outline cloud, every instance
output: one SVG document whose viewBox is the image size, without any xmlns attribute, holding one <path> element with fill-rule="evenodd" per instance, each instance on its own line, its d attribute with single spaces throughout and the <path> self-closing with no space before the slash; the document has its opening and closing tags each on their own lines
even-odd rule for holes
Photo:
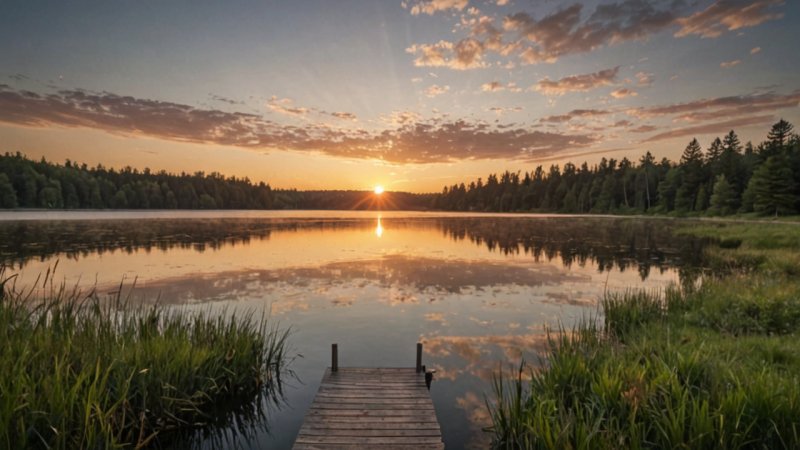
<svg viewBox="0 0 800 450">
<path fill-rule="evenodd" d="M 522 110 L 525 108 L 518 106 L 514 107 L 491 107 L 487 109 L 489 111 L 501 116 L 508 113 L 524 111 Z"/>
<path fill-rule="evenodd" d="M 645 117 L 675 115 L 684 120 L 697 121 L 717 120 L 718 119 L 751 114 L 764 111 L 776 111 L 780 109 L 793 108 L 800 105 L 800 89 L 789 94 L 777 94 L 773 92 L 758 94 L 752 94 L 704 99 L 688 102 L 634 109 L 629 112 L 633 115 L 639 117 Z"/>
<path fill-rule="evenodd" d="M 539 81 L 536 85 L 532 86 L 533 89 L 549 96 L 559 96 L 569 92 L 582 91 L 587 91 L 599 87 L 612 84 L 615 80 L 620 67 L 618 67 L 603 70 L 593 73 L 569 76 L 555 81 L 545 78 Z"/>
<path fill-rule="evenodd" d="M 540 119 L 540 122 L 547 123 L 562 123 L 567 122 L 575 118 L 596 117 L 610 114 L 611 112 L 606 110 L 588 109 L 576 109 L 562 115 L 551 115 Z"/>
<path fill-rule="evenodd" d="M 358 119 L 357 118 L 355 114 L 347 112 L 331 112 L 330 115 L 337 118 L 344 120 L 350 120 L 354 121 Z"/>
<path fill-rule="evenodd" d="M 394 126 L 399 126 L 408 124 L 419 121 L 422 119 L 421 115 L 415 112 L 411 111 L 394 111 L 388 116 L 382 116 L 380 120 L 384 122 Z"/>
<path fill-rule="evenodd" d="M 484 83 L 481 87 L 482 91 L 487 92 L 491 92 L 500 91 L 505 89 L 505 85 L 503 83 L 496 81 L 491 81 L 493 82 Z"/>
<path fill-rule="evenodd" d="M 526 63 L 555 62 L 560 56 L 588 52 L 606 45 L 611 45 L 625 41 L 644 38 L 650 34 L 660 31 L 673 23 L 676 18 L 669 8 L 661 10 L 654 8 L 649 1 L 639 0 L 626 0 L 616 3 L 599 5 L 589 17 L 582 21 L 583 5 L 577 3 L 537 20 L 527 13 L 522 12 L 506 16 L 502 25 L 506 31 L 518 33 L 529 45 L 520 56 Z"/>
<path fill-rule="evenodd" d="M 637 80 L 637 85 L 643 87 L 651 86 L 654 81 L 654 74 L 650 73 L 642 72 L 638 72 L 635 76 Z"/>
<path fill-rule="evenodd" d="M 647 133 L 652 132 L 658 129 L 657 127 L 652 125 L 646 124 L 630 129 L 631 132 L 638 133 Z"/>
<path fill-rule="evenodd" d="M 515 55 L 523 64 L 553 63 L 563 56 L 585 53 L 624 42 L 648 39 L 652 35 L 672 28 L 674 37 L 698 35 L 705 38 L 715 38 L 726 32 L 756 26 L 770 20 L 780 19 L 784 14 L 773 10 L 784 4 L 785 0 L 717 0 L 703 10 L 697 10 L 696 5 L 700 2 L 689 2 L 681 0 L 623 0 L 612 3 L 602 3 L 589 13 L 581 2 L 560 8 L 537 19 L 528 12 L 518 12 L 504 16 L 498 27 L 493 18 L 487 16 L 463 15 L 459 27 L 468 31 L 472 47 L 480 50 L 480 57 L 491 51 L 503 56 Z M 411 47 L 418 56 L 415 65 L 429 65 L 434 62 L 441 66 L 456 68 L 483 67 L 481 58 L 468 65 L 454 63 L 457 59 L 443 55 L 439 58 L 424 57 L 424 50 L 435 50 L 436 44 L 419 44 Z M 430 12 L 454 8 L 455 1 L 451 0 L 434 7 L 432 2 L 424 2 Z"/>
<path fill-rule="evenodd" d="M 726 132 L 734 128 L 755 125 L 765 125 L 770 123 L 774 120 L 774 116 L 770 115 L 762 115 L 758 116 L 748 117 L 695 126 L 673 129 L 669 131 L 652 136 L 642 142 L 650 142 L 681 137 Z"/>
<path fill-rule="evenodd" d="M 781 19 L 785 14 L 772 11 L 775 6 L 783 5 L 786 0 L 718 0 L 707 8 L 686 17 L 680 18 L 676 21 L 680 28 L 674 35 L 680 37 L 692 35 L 697 35 L 703 38 L 717 38 L 726 31 L 731 31 L 756 26 L 771 20 Z"/>
<path fill-rule="evenodd" d="M 271 111 L 290 116 L 301 117 L 305 116 L 311 112 L 311 109 L 303 107 L 299 107 L 293 106 L 293 101 L 288 98 L 280 98 L 273 96 L 267 101 L 267 106 Z"/>
<path fill-rule="evenodd" d="M 232 105 L 240 105 L 244 104 L 244 102 L 235 100 L 222 96 L 215 94 L 209 94 L 209 97 L 214 101 L 225 103 Z"/>
<path fill-rule="evenodd" d="M 622 88 L 614 90 L 610 94 L 611 96 L 618 99 L 625 98 L 631 96 L 638 96 L 637 92 L 634 91 L 627 88 Z"/>
<path fill-rule="evenodd" d="M 481 90 L 484 92 L 496 92 L 506 90 L 513 92 L 521 92 L 523 89 L 519 88 L 515 82 L 509 82 L 508 84 L 504 84 L 498 81 L 491 81 L 481 85 Z"/>
<path fill-rule="evenodd" d="M 432 98 L 443 94 L 447 92 L 451 88 L 447 85 L 443 86 L 436 85 L 434 84 L 429 87 L 424 91 L 426 96 Z"/>
<path fill-rule="evenodd" d="M 421 0 L 414 2 L 409 2 L 405 1 L 401 3 L 402 7 L 410 10 L 411 15 L 418 15 L 423 14 L 432 15 L 438 12 L 452 9 L 461 11 L 461 10 L 465 9 L 469 2 L 468 0 Z"/>
<path fill-rule="evenodd" d="M 731 68 L 741 63 L 741 60 L 736 59 L 738 60 L 727 61 L 720 63 L 720 67 L 723 68 L 728 69 L 726 68 Z"/>
<path fill-rule="evenodd" d="M 750 54 L 753 55 L 757 54 L 758 53 L 762 51 L 761 47 L 755 47 L 750 50 Z"/>
<path fill-rule="evenodd" d="M 486 67 L 486 65 L 483 60 L 484 50 L 483 44 L 478 40 L 471 38 L 466 38 L 454 43 L 442 40 L 434 44 L 414 44 L 406 49 L 406 52 L 415 55 L 414 65 L 418 67 L 445 67 L 457 70 L 463 70 Z"/>
<path fill-rule="evenodd" d="M 398 164 L 451 162 L 461 160 L 504 159 L 531 160 L 585 147 L 596 142 L 596 138 L 588 135 L 546 132 L 520 127 L 502 127 L 474 121 L 433 119 L 424 121 L 417 116 L 399 113 L 405 122 L 377 132 L 363 129 L 342 130 L 319 123 L 305 123 L 301 126 L 280 124 L 256 114 L 205 109 L 182 104 L 124 96 L 111 93 L 93 93 L 80 90 L 64 90 L 48 94 L 13 90 L 7 87 L 0 89 L 0 122 L 18 126 L 88 128 L 126 136 L 143 136 L 173 141 L 230 146 L 260 150 L 271 149 L 324 154 L 335 157 L 362 159 L 376 159 Z M 285 99 L 276 99 L 273 103 L 288 109 Z"/>
</svg>

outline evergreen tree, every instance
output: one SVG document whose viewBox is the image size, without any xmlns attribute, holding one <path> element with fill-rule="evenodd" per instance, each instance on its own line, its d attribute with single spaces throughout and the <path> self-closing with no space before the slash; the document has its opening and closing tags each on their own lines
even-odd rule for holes
<svg viewBox="0 0 800 450">
<path fill-rule="evenodd" d="M 795 194 L 796 185 L 791 170 L 788 166 L 786 158 L 781 155 L 769 157 L 754 173 L 748 185 L 748 196 L 752 198 L 754 211 L 763 214 L 773 214 L 778 215 L 795 213 L 798 199 Z"/>
<path fill-rule="evenodd" d="M 774 124 L 768 134 L 768 140 L 771 145 L 778 148 L 781 148 L 788 143 L 793 131 L 793 126 L 785 120 L 781 119 L 776 123 Z"/>
<path fill-rule="evenodd" d="M 0 173 L 0 208 L 16 208 L 18 204 L 15 190 L 8 177 L 5 173 Z"/>
<path fill-rule="evenodd" d="M 728 215 L 733 213 L 736 209 L 737 200 L 735 191 L 724 175 L 719 175 L 716 179 L 713 188 L 713 193 L 710 200 L 710 204 L 709 213 L 716 215 Z"/>
<path fill-rule="evenodd" d="M 675 203 L 675 210 L 682 212 L 692 211 L 697 202 L 698 189 L 705 179 L 703 164 L 704 159 L 701 147 L 697 140 L 693 139 L 686 147 L 681 157 L 680 164 L 682 172 L 682 183 L 676 194 Z"/>
</svg>

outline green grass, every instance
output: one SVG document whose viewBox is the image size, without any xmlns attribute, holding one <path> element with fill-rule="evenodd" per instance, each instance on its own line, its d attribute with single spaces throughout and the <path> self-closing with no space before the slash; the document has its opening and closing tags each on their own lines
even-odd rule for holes
<svg viewBox="0 0 800 450">
<path fill-rule="evenodd" d="M 707 256 L 716 268 L 699 286 L 667 289 L 664 293 L 632 291 L 604 298 L 602 321 L 586 321 L 572 330 L 553 332 L 541 369 L 521 368 L 517 377 L 510 380 L 502 373 L 496 377 L 493 397 L 487 402 L 492 418 L 491 431 L 495 448 L 577 449 L 645 448 L 700 449 L 800 449 L 800 283 L 794 275 L 800 269 L 796 254 L 800 248 L 800 227 L 789 225 L 702 225 L 682 229 L 687 233 L 738 241 L 738 245 L 711 246 Z"/>
<path fill-rule="evenodd" d="M 236 422 L 229 416 L 240 410 L 258 412 L 262 401 L 274 401 L 280 394 L 280 375 L 286 371 L 286 333 L 271 326 L 264 316 L 193 312 L 159 306 L 131 306 L 119 298 L 101 299 L 93 293 L 86 294 L 57 285 L 46 276 L 34 291 L 16 292 L 8 279 L 0 283 L 0 442 L 1 448 L 140 448 L 148 446 L 170 446 L 181 442 L 188 430 L 201 429 L 211 424 Z"/>
</svg>

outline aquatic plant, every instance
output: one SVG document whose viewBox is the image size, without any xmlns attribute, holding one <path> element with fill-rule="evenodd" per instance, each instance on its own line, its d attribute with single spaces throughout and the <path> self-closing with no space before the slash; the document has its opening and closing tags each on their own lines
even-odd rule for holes
<svg viewBox="0 0 800 450">
<path fill-rule="evenodd" d="M 666 292 L 640 291 L 607 294 L 603 301 L 602 328 L 595 325 L 598 321 L 587 320 L 570 330 L 559 330 L 551 336 L 541 369 L 523 368 L 510 381 L 502 371 L 495 376 L 493 396 L 486 401 L 493 423 L 487 430 L 492 434 L 494 448 L 570 449 L 600 449 L 627 448 L 782 449 L 800 448 L 800 341 L 796 338 L 800 329 L 800 282 L 788 274 L 797 261 L 786 249 L 795 247 L 800 227 L 782 229 L 791 236 L 778 238 L 787 245 L 777 246 L 747 226 L 724 230 L 723 235 L 743 240 L 740 248 L 710 250 L 717 261 L 741 260 L 736 252 L 760 252 L 761 257 L 748 266 L 716 277 L 713 273 L 695 288 L 670 288 Z"/>
<path fill-rule="evenodd" d="M 189 310 L 152 305 L 133 305 L 118 292 L 106 299 L 93 291 L 85 292 L 54 282 L 50 271 L 30 289 L 21 292 L 0 272 L 0 376 L 0 448 L 138 448 L 168 443 L 178 434 L 219 422 L 230 422 L 230 412 L 241 409 L 258 412 L 263 403 L 277 400 L 281 394 L 281 375 L 287 371 L 287 332 L 274 327 L 265 315 Z"/>
</svg>

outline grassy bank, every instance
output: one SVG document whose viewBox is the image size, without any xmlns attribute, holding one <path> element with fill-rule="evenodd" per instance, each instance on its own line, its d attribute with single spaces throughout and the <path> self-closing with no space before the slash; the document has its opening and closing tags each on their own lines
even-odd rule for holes
<svg viewBox="0 0 800 450">
<path fill-rule="evenodd" d="M 36 294 L 17 292 L 6 282 L 0 289 L 0 448 L 133 448 L 174 445 L 177 434 L 222 420 L 238 408 L 252 409 L 253 402 L 261 402 L 264 396 L 278 395 L 281 374 L 285 368 L 286 334 L 271 327 L 265 317 L 187 312 L 155 306 L 136 307 L 124 304 L 119 298 L 102 300 L 93 294 L 83 294 L 45 280 Z"/>
<path fill-rule="evenodd" d="M 542 370 L 523 369 L 515 380 L 496 379 L 494 397 L 489 403 L 495 448 L 591 449 L 632 448 L 737 449 L 800 449 L 800 280 L 800 228 L 794 225 L 700 224 L 683 228 L 680 232 L 721 238 L 718 245 L 706 250 L 712 274 L 698 287 L 673 288 L 664 292 L 631 292 L 606 296 L 603 302 L 603 323 L 588 321 L 572 330 L 554 333 Z"/>
</svg>

